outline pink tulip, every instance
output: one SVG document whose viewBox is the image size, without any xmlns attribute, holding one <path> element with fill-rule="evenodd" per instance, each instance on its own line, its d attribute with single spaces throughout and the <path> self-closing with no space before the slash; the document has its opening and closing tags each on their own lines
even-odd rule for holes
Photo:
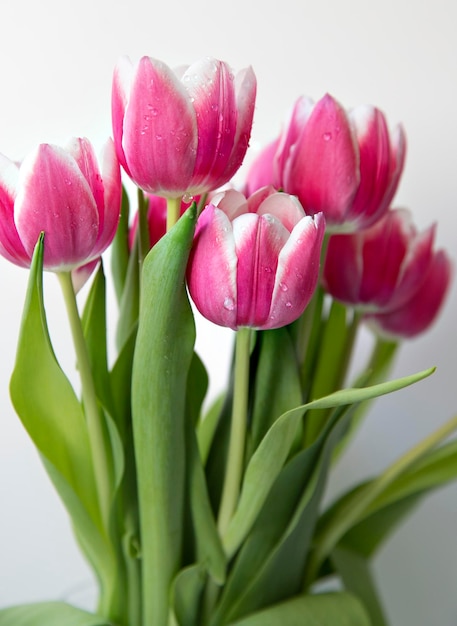
<svg viewBox="0 0 457 626">
<path fill-rule="evenodd" d="M 364 317 L 377 333 L 392 339 L 412 338 L 426 331 L 436 319 L 443 305 L 450 286 L 452 274 L 452 264 L 445 251 L 441 250 L 433 255 L 430 264 L 417 291 L 403 305 L 398 308 L 383 314 L 369 314 Z"/>
<path fill-rule="evenodd" d="M 433 261 L 433 244 L 435 233 L 435 226 L 431 227 L 422 233 L 418 233 L 412 221 L 410 212 L 404 209 L 391 210 L 371 228 L 353 234 L 332 236 L 329 241 L 323 277 L 323 282 L 326 289 L 332 296 L 348 304 L 368 312 L 386 312 L 396 310 L 410 300 L 420 287 Z"/>
<path fill-rule="evenodd" d="M 188 192 L 194 195 L 217 189 L 231 179 L 243 161 L 249 142 L 255 103 L 256 79 L 251 67 L 234 76 L 226 63 L 207 57 L 185 69 L 174 71 L 160 61 L 144 56 L 135 67 L 128 59 L 122 58 L 115 71 L 112 92 L 112 113 L 114 140 L 119 159 L 126 172 L 137 185 L 147 192 L 168 197 L 178 197 Z"/>
<path fill-rule="evenodd" d="M 398 185 L 405 158 L 405 134 L 400 126 L 393 133 L 389 133 L 384 115 L 377 109 L 371 106 L 359 106 L 347 113 L 331 95 L 326 95 L 315 104 L 310 99 L 303 97 L 296 102 L 288 122 L 279 137 L 265 148 L 254 162 L 248 174 L 247 187 L 248 194 L 261 186 L 271 184 L 289 193 L 297 195 L 307 213 L 324 212 L 327 228 L 333 232 L 351 232 L 365 228 L 376 222 L 387 210 Z"/>
<path fill-rule="evenodd" d="M 239 192 L 232 190 L 214 196 L 211 203 L 204 209 L 198 221 L 188 268 L 188 283 L 191 296 L 202 315 L 217 324 L 235 329 L 246 326 L 262 329 L 276 328 L 290 323 L 301 315 L 315 290 L 318 277 L 320 253 L 325 227 L 323 215 L 307 216 L 296 198 L 284 193 L 276 192 L 271 186 L 259 190 L 248 199 Z"/>
<path fill-rule="evenodd" d="M 121 198 L 121 185 L 120 170 L 112 141 L 107 142 L 104 150 L 101 173 L 92 147 L 87 139 L 73 139 L 67 149 L 47 144 L 41 144 L 18 165 L 0 154 L 0 253 L 15 264 L 26 267 L 30 266 L 31 258 L 40 233 L 44 231 L 44 269 L 60 272 L 72 270 L 97 259 L 113 240 L 119 219 Z"/>
</svg>

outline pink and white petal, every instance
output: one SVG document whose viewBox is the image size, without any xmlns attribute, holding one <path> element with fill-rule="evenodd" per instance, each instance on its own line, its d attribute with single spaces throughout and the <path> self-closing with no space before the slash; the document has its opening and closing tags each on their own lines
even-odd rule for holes
<svg viewBox="0 0 457 626">
<path fill-rule="evenodd" d="M 267 328 L 277 328 L 289 324 L 301 315 L 311 299 L 317 285 L 319 273 L 320 256 L 325 226 L 322 214 L 317 214 L 315 219 L 306 215 L 294 228 L 287 242 L 279 254 L 278 263 Z"/>
<path fill-rule="evenodd" d="M 194 239 L 194 243 L 190 254 L 187 272 L 187 280 L 191 297 L 197 308 L 204 317 L 217 324 L 234 329 L 237 329 L 237 293 L 236 280 L 237 260 L 231 224 L 224 212 L 209 204 L 201 214 L 199 220 L 199 227 Z"/>
<path fill-rule="evenodd" d="M 284 190 L 298 196 L 307 214 L 313 214 L 324 211 L 328 227 L 338 226 L 346 220 L 348 210 L 359 185 L 359 162 L 358 149 L 345 112 L 339 103 L 327 94 L 315 106 L 295 147 L 288 177 L 284 182 Z"/>
<path fill-rule="evenodd" d="M 244 195 L 241 192 L 231 189 L 224 192 L 221 192 L 214 195 L 211 202 L 225 213 L 230 221 L 232 221 L 237 217 L 247 212 L 248 212 L 248 204 Z"/>
<path fill-rule="evenodd" d="M 197 144 L 197 130 L 196 115 L 184 86 L 171 69 L 160 61 L 143 56 L 138 65 L 132 83 L 129 100 L 125 111 L 123 131 L 123 148 L 127 158 L 129 170 L 134 181 L 147 192 L 175 196 L 181 195 L 188 190 L 193 174 Z"/>
<path fill-rule="evenodd" d="M 305 96 L 301 96 L 295 103 L 291 111 L 288 119 L 280 136 L 278 146 L 273 164 L 273 171 L 274 177 L 272 183 L 277 187 L 285 187 L 285 181 L 287 180 L 291 162 L 293 158 L 295 147 L 302 133 L 315 105 L 313 100 Z"/>
<path fill-rule="evenodd" d="M 412 297 L 399 308 L 384 314 L 366 316 L 366 319 L 375 331 L 391 339 L 413 338 L 429 329 L 436 320 L 443 305 L 449 290 L 453 269 L 451 261 L 444 251 L 439 251 L 435 255 L 421 286 Z"/>
<path fill-rule="evenodd" d="M 264 186 L 273 185 L 274 181 L 273 166 L 274 157 L 276 153 L 279 142 L 279 138 L 278 138 L 271 142 L 260 152 L 252 163 L 248 171 L 244 190 L 247 196 L 248 196 Z"/>
<path fill-rule="evenodd" d="M 262 187 L 256 191 L 250 196 L 247 199 L 247 208 L 248 212 L 253 213 L 258 213 L 259 209 L 264 201 L 269 197 L 277 192 L 275 188 L 271 184 L 266 186 Z"/>
<path fill-rule="evenodd" d="M 402 126 L 398 125 L 394 130 L 391 136 L 390 142 L 391 146 L 391 170 L 389 176 L 389 182 L 383 201 L 384 205 L 388 207 L 392 201 L 397 189 L 403 171 L 406 155 L 406 151 L 407 145 L 405 132 Z"/>
<path fill-rule="evenodd" d="M 123 147 L 123 135 L 124 117 L 134 71 L 133 65 L 128 57 L 121 57 L 115 68 L 113 75 L 111 102 L 112 124 L 116 152 L 121 163 L 129 176 L 130 174 Z"/>
<path fill-rule="evenodd" d="M 30 257 L 26 252 L 19 237 L 14 220 L 14 205 L 19 175 L 19 170 L 16 164 L 0 153 L 0 254 L 10 261 L 18 265 L 25 267 L 30 266 Z"/>
<path fill-rule="evenodd" d="M 100 257 L 98 257 L 82 266 L 76 268 L 72 270 L 71 275 L 72 282 L 74 290 L 76 294 L 80 291 L 100 263 Z"/>
<path fill-rule="evenodd" d="M 213 180 L 213 188 L 216 189 L 224 184 L 232 178 L 243 163 L 250 140 L 255 107 L 257 84 L 255 75 L 251 66 L 237 73 L 234 84 L 236 101 L 236 127 L 233 147 L 226 165 L 219 178 Z"/>
<path fill-rule="evenodd" d="M 181 78 L 195 109 L 198 128 L 198 143 L 192 184 L 193 188 L 214 188 L 214 181 L 219 179 L 225 170 L 228 160 L 234 144 L 237 114 L 233 81 L 233 75 L 229 67 L 223 62 L 210 58 L 206 58 L 191 65 Z"/>
<path fill-rule="evenodd" d="M 270 215 L 259 216 L 253 213 L 248 213 L 237 218 L 233 223 L 233 230 L 237 256 L 239 260 L 237 274 L 238 310 L 238 326 L 250 326 L 260 328 L 267 322 L 271 304 L 271 299 L 274 286 L 279 253 L 289 237 L 289 233 L 279 220 Z"/>
<path fill-rule="evenodd" d="M 291 232 L 298 223 L 305 217 L 305 213 L 300 203 L 296 197 L 285 193 L 278 192 L 270 195 L 262 202 L 257 211 L 260 216 L 268 213 L 274 216 Z"/>
<path fill-rule="evenodd" d="M 350 212 L 350 219 L 356 223 L 358 228 L 366 228 L 375 222 L 387 209 L 384 200 L 390 181 L 391 169 L 391 152 L 388 128 L 383 114 L 377 109 L 367 105 L 354 108 L 349 115 L 354 128 L 359 147 L 359 155 L 360 183 L 354 198 Z"/>
<path fill-rule="evenodd" d="M 101 166 L 104 194 L 104 211 L 100 212 L 99 233 L 95 247 L 92 254 L 98 256 L 108 247 L 115 235 L 119 221 L 120 216 L 122 192 L 121 177 L 119 165 L 112 140 L 110 138 L 104 146 L 101 157 Z"/>
<path fill-rule="evenodd" d="M 44 269 L 59 270 L 71 269 L 89 259 L 98 235 L 98 211 L 90 188 L 73 158 L 61 148 L 47 144 L 42 144 L 25 159 L 21 166 L 19 190 L 15 205 L 15 221 L 18 233 L 27 253 L 31 256 L 40 233 L 45 231 Z"/>
<path fill-rule="evenodd" d="M 66 147 L 67 151 L 75 160 L 84 178 L 87 180 L 103 222 L 104 206 L 104 182 L 100 174 L 99 167 L 95 153 L 91 143 L 85 138 L 73 138 Z"/>
</svg>

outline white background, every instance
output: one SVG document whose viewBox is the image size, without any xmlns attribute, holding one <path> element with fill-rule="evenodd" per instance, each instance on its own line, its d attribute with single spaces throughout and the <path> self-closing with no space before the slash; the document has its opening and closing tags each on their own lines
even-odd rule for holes
<svg viewBox="0 0 457 626">
<path fill-rule="evenodd" d="M 367 102 L 383 108 L 392 126 L 401 120 L 409 137 L 406 167 L 395 204 L 412 208 L 420 229 L 438 220 L 437 242 L 457 258 L 457 160 L 456 156 L 457 6 L 453 0 L 386 0 L 378 3 L 362 0 L 308 2 L 297 0 L 250 2 L 245 0 L 177 2 L 81 0 L 69 3 L 61 0 L 2 0 L 0 15 L 0 152 L 19 160 L 39 142 L 65 143 L 72 135 L 89 137 L 99 149 L 110 132 L 110 95 L 112 71 L 117 59 L 125 53 L 135 60 L 146 54 L 160 59 L 172 66 L 192 62 L 207 54 L 228 61 L 235 70 L 252 64 L 259 82 L 252 148 L 274 138 L 289 107 L 301 93 L 317 99 L 328 91 L 348 107 Z M 7 393 L 28 272 L 0 261 L 0 605 L 45 599 L 68 598 L 78 601 L 92 580 L 74 544 L 66 515 L 51 487 L 36 454 L 13 411 Z M 457 288 L 455 282 L 438 324 L 424 336 L 403 346 L 394 374 L 403 375 L 437 364 L 436 375 L 417 386 L 379 401 L 339 469 L 332 491 L 377 471 L 456 412 L 457 336 L 456 326 Z M 452 484 L 427 499 L 376 557 L 375 572 L 388 613 L 394 626 L 429 625 L 449 626 L 457 624 L 457 488 Z M 72 377 L 73 355 L 55 277 L 46 277 L 47 308 L 59 358 Z M 214 372 L 213 389 L 222 383 L 229 337 L 222 329 L 205 327 L 205 337 L 199 337 L 202 355 Z"/>
</svg>

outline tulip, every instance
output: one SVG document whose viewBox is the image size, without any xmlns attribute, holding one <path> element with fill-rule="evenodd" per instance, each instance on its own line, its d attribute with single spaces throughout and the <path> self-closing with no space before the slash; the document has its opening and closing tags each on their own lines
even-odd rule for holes
<svg viewBox="0 0 457 626">
<path fill-rule="evenodd" d="M 439 250 L 433 256 L 418 290 L 400 307 L 386 313 L 365 315 L 365 319 L 376 333 L 391 340 L 407 338 L 413 338 L 429 329 L 438 317 L 443 305 L 451 283 L 452 271 L 452 264 L 445 251 Z"/>
<path fill-rule="evenodd" d="M 44 269 L 57 272 L 66 272 L 89 264 L 99 257 L 108 246 L 114 237 L 120 215 L 121 193 L 120 168 L 111 139 L 105 146 L 101 173 L 92 147 L 87 139 L 73 139 L 66 149 L 51 144 L 41 144 L 18 165 L 0 154 L 0 254 L 19 266 L 29 267 L 36 243 L 41 232 L 45 233 L 44 246 Z"/>
<path fill-rule="evenodd" d="M 189 193 L 193 195 L 215 190 L 230 180 L 242 163 L 249 143 L 255 102 L 256 80 L 251 68 L 244 69 L 235 78 L 227 64 L 208 57 L 186 68 L 174 71 L 160 61 L 144 56 L 135 67 L 128 59 L 122 58 L 115 70 L 112 91 L 112 115 L 114 139 L 117 153 L 122 166 L 133 181 L 146 192 L 173 198 Z"/>
<path fill-rule="evenodd" d="M 235 330 L 244 327 L 271 329 L 289 324 L 301 315 L 311 298 L 317 283 L 321 247 L 326 223 L 321 213 L 308 217 L 295 197 L 275 191 L 271 186 L 259 190 L 247 199 L 239 191 L 231 190 L 215 195 L 199 217 L 187 272 L 189 290 L 194 303 L 203 316 L 215 323 Z"/>
<path fill-rule="evenodd" d="M 328 230 L 332 232 L 351 232 L 369 227 L 386 212 L 397 188 L 404 163 L 405 153 L 405 135 L 400 125 L 390 134 L 383 113 L 373 106 L 359 106 L 347 113 L 332 96 L 327 94 L 315 104 L 304 96 L 296 102 L 288 122 L 279 137 L 267 146 L 253 163 L 248 173 L 246 189 L 249 194 L 262 185 L 271 184 L 297 196 L 308 215 L 323 211 Z"/>
<path fill-rule="evenodd" d="M 371 228 L 353 234 L 332 236 L 329 241 L 323 275 L 323 283 L 326 290 L 335 298 L 366 312 L 383 313 L 398 309 L 411 299 L 420 287 L 434 260 L 433 246 L 435 231 L 435 225 L 419 234 L 412 221 L 411 213 L 405 209 L 396 209 L 390 211 Z"/>
</svg>

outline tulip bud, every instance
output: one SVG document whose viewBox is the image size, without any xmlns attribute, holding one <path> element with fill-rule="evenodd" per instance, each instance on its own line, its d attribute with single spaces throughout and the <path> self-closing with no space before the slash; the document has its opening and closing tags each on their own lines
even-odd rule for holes
<svg viewBox="0 0 457 626">
<path fill-rule="evenodd" d="M 255 100 L 256 80 L 252 68 L 244 69 L 235 78 L 227 64 L 209 57 L 183 70 L 173 71 L 162 62 L 144 56 L 135 67 L 128 59 L 122 59 L 115 70 L 112 91 L 112 114 L 114 141 L 120 162 L 133 181 L 146 192 L 167 197 L 179 197 L 188 192 L 194 195 L 217 189 L 231 179 L 242 163 L 249 143 Z"/>
<path fill-rule="evenodd" d="M 271 186 L 259 190 L 248 199 L 237 191 L 231 190 L 215 195 L 198 220 L 193 246 L 190 256 L 187 275 L 190 294 L 199 311 L 207 318 L 217 324 L 235 329 L 246 326 L 261 329 L 275 328 L 289 324 L 301 315 L 310 300 L 315 289 L 318 277 L 320 253 L 325 227 L 323 215 L 307 216 L 296 198 L 287 194 L 276 192 Z"/>
<path fill-rule="evenodd" d="M 323 275 L 323 283 L 326 290 L 335 298 L 362 311 L 367 319 L 383 333 L 407 337 L 420 333 L 431 324 L 442 303 L 450 281 L 450 261 L 444 252 L 434 252 L 433 247 L 436 228 L 432 226 L 420 234 L 412 222 L 411 213 L 404 209 L 395 209 L 390 211 L 371 228 L 353 234 L 332 236 L 329 241 Z"/>
<path fill-rule="evenodd" d="M 15 264 L 26 267 L 30 266 L 35 245 L 41 232 L 45 232 L 44 268 L 56 272 L 69 271 L 87 264 L 97 259 L 108 246 L 114 237 L 120 215 L 121 189 L 120 170 L 112 142 L 107 143 L 104 152 L 101 173 L 91 145 L 87 139 L 74 139 L 66 149 L 43 143 L 19 165 L 0 155 L 0 253 Z"/>
<path fill-rule="evenodd" d="M 384 115 L 376 108 L 369 106 L 360 106 L 347 113 L 331 95 L 326 95 L 315 104 L 310 99 L 302 97 L 296 102 L 289 120 L 279 137 L 265 148 L 252 165 L 248 174 L 247 187 L 249 193 L 261 186 L 271 184 L 297 196 L 308 215 L 320 211 L 324 213 L 328 230 L 332 232 L 352 232 L 369 227 L 387 211 L 397 187 L 403 167 L 405 154 L 405 134 L 400 126 L 393 133 L 389 133 Z"/>
</svg>

